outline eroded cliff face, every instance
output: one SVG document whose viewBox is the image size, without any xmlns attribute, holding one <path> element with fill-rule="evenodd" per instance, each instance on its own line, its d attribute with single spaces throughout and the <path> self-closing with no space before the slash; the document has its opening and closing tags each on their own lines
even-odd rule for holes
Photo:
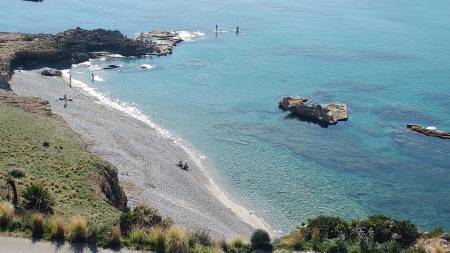
<svg viewBox="0 0 450 253">
<path fill-rule="evenodd" d="M 98 180 L 100 188 L 104 195 L 106 201 L 117 208 L 122 210 L 127 207 L 127 198 L 125 193 L 119 183 L 117 169 L 107 162 L 102 162 L 97 165 L 99 176 Z"/>
<path fill-rule="evenodd" d="M 111 53 L 127 56 L 138 56 L 148 54 L 155 54 L 156 48 L 152 45 L 139 40 L 135 40 L 127 38 L 118 31 L 114 31 L 101 29 L 91 30 L 87 30 L 76 28 L 59 33 L 55 35 L 49 34 L 40 34 L 10 33 L 0 32 L 0 82 L 5 83 L 10 80 L 14 69 L 20 66 L 31 66 L 42 62 L 65 64 L 73 64 L 85 61 L 96 56 L 93 52 L 104 51 Z"/>
</svg>

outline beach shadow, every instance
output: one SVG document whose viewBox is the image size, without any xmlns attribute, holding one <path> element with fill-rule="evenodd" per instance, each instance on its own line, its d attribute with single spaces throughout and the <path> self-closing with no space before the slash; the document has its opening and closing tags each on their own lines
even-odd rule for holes
<svg viewBox="0 0 450 253">
<path fill-rule="evenodd" d="M 12 91 L 11 87 L 10 87 L 9 83 L 5 82 L 0 82 L 0 90 L 11 91 Z"/>
<path fill-rule="evenodd" d="M 82 243 L 72 243 L 70 246 L 71 251 L 75 253 L 80 253 L 84 252 L 84 250 L 86 246 L 86 244 Z M 89 248 L 91 251 L 92 252 L 98 252 L 97 248 L 95 246 L 95 249 L 93 250 Z"/>
</svg>

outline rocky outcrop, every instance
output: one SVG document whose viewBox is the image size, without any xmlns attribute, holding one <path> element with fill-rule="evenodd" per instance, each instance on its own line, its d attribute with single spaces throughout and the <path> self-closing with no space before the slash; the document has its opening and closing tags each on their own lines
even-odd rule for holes
<svg viewBox="0 0 450 253">
<path fill-rule="evenodd" d="M 337 124 L 338 121 L 344 121 L 348 119 L 348 109 L 346 105 L 341 103 L 336 103 L 320 105 L 309 104 L 308 99 L 300 97 L 283 97 L 279 103 L 279 108 L 285 111 L 289 111 L 291 112 L 290 116 L 295 117 L 301 120 L 317 123 L 322 126 L 325 127 L 329 125 Z"/>
<path fill-rule="evenodd" d="M 87 30 L 76 28 L 59 33 L 55 35 L 49 34 L 38 34 L 10 33 L 0 32 L 0 82 L 6 82 L 11 79 L 12 71 L 19 66 L 32 66 L 42 62 L 61 64 L 73 64 L 82 62 L 97 56 L 94 52 L 105 51 L 114 54 L 119 54 L 125 56 L 137 56 L 149 54 L 156 54 L 159 50 L 152 44 L 147 44 L 140 40 L 136 40 L 127 38 L 118 31 L 113 31 L 101 29 L 91 30 Z"/>
<path fill-rule="evenodd" d="M 100 188 L 109 203 L 119 209 L 125 209 L 127 206 L 127 198 L 124 192 L 119 183 L 117 171 L 112 165 L 106 162 L 102 162 L 97 165 L 100 175 L 99 181 Z"/>
<path fill-rule="evenodd" d="M 406 128 L 410 129 L 415 132 L 423 134 L 429 136 L 436 137 L 444 139 L 450 139 L 450 132 L 441 131 L 433 127 L 424 127 L 417 125 L 412 124 L 408 124 Z"/>
<path fill-rule="evenodd" d="M 50 69 L 46 69 L 42 71 L 41 70 L 41 75 L 46 76 L 62 76 L 62 72 L 58 70 Z"/>
<path fill-rule="evenodd" d="M 136 40 L 141 41 L 145 44 L 155 48 L 155 52 L 152 54 L 159 55 L 166 55 L 171 54 L 174 47 L 179 43 L 183 41 L 179 33 L 175 32 L 142 32 L 137 35 Z"/>
</svg>

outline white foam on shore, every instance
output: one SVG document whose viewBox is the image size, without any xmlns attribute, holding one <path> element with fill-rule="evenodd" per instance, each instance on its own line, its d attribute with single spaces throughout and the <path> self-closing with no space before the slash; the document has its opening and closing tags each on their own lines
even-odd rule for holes
<svg viewBox="0 0 450 253">
<path fill-rule="evenodd" d="M 275 236 L 274 230 L 273 232 L 270 226 L 262 219 L 244 207 L 231 200 L 219 187 L 215 182 L 208 174 L 203 163 L 206 159 L 206 156 L 195 150 L 184 143 L 182 139 L 174 136 L 169 130 L 165 129 L 152 121 L 148 116 L 143 113 L 136 107 L 127 103 L 118 100 L 112 99 L 81 81 L 72 78 L 72 86 L 80 89 L 89 95 L 98 99 L 98 103 L 117 110 L 129 116 L 146 124 L 152 128 L 161 136 L 168 139 L 183 150 L 195 164 L 198 169 L 200 169 L 209 181 L 206 186 L 211 193 L 226 207 L 232 210 L 233 213 L 242 220 L 255 228 L 260 228 L 268 231 L 271 236 Z M 68 81 L 71 69 L 62 70 L 63 77 Z"/>
<path fill-rule="evenodd" d="M 188 31 L 177 31 L 175 32 L 178 36 L 178 37 L 184 41 L 189 42 L 193 41 L 196 38 L 205 36 L 205 33 L 203 33 L 199 31 L 190 32 Z"/>
<path fill-rule="evenodd" d="M 108 54 L 107 57 L 114 58 L 124 58 L 125 56 L 118 54 Z"/>
<path fill-rule="evenodd" d="M 155 66 L 148 64 L 143 64 L 139 66 L 143 69 L 151 69 Z"/>
<path fill-rule="evenodd" d="M 101 77 L 97 75 L 94 75 L 94 81 L 98 81 L 102 82 L 106 80 Z"/>
</svg>

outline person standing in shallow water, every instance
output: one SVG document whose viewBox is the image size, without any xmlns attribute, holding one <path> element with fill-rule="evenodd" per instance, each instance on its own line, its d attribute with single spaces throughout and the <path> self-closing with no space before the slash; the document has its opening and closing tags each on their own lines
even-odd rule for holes
<svg viewBox="0 0 450 253">
<path fill-rule="evenodd" d="M 91 81 L 94 82 L 94 73 L 92 73 L 91 76 Z"/>
<path fill-rule="evenodd" d="M 239 36 L 239 26 L 237 26 L 235 31 L 237 36 L 238 34 Z"/>
</svg>

